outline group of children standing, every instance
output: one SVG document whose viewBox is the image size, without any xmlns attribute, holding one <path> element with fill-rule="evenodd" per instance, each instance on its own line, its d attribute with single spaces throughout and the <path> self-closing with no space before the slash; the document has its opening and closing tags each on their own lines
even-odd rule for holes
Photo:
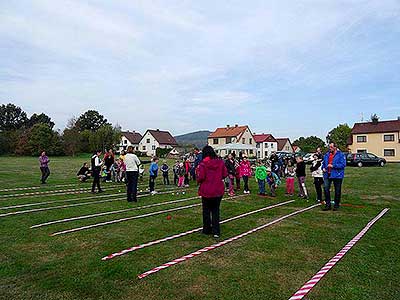
<svg viewBox="0 0 400 300">
<path fill-rule="evenodd" d="M 226 157 L 225 161 L 225 165 L 228 172 L 228 176 L 225 180 L 226 186 L 229 196 L 235 196 L 235 190 L 237 191 L 241 189 L 240 184 L 240 179 L 243 179 L 244 185 L 244 194 L 249 194 L 250 192 L 248 184 L 248 181 L 252 174 L 251 164 L 246 155 L 242 156 L 240 155 L 237 159 L 235 153 L 231 153 Z M 234 187 L 236 182 L 236 188 Z"/>
</svg>

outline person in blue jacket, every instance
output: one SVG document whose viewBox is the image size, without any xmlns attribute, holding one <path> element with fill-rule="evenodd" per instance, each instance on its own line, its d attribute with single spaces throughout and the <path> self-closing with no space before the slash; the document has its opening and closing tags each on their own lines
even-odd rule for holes
<svg viewBox="0 0 400 300">
<path fill-rule="evenodd" d="M 157 177 L 158 173 L 158 163 L 159 159 L 156 157 L 154 157 L 150 166 L 149 171 L 150 178 L 149 179 L 149 189 L 151 194 L 153 195 L 157 193 L 155 190 L 155 181 Z"/>
<path fill-rule="evenodd" d="M 329 150 L 324 156 L 322 166 L 324 177 L 324 183 L 325 203 L 326 201 L 325 208 L 322 210 L 326 211 L 331 209 L 331 201 L 330 188 L 333 182 L 334 187 L 335 191 L 334 206 L 333 210 L 338 210 L 340 205 L 341 195 L 341 188 L 344 176 L 344 172 L 346 165 L 346 161 L 345 156 L 337 147 L 335 143 L 329 143 Z"/>
</svg>

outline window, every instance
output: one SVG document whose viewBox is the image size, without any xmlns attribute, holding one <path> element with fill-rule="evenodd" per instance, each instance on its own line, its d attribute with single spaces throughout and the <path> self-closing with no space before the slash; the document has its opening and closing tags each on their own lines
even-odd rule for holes
<svg viewBox="0 0 400 300">
<path fill-rule="evenodd" d="M 232 137 L 226 137 L 226 144 L 228 144 L 232 142 Z"/>
<path fill-rule="evenodd" d="M 145 141 L 148 143 L 150 143 L 150 138 L 149 138 Z"/>
<path fill-rule="evenodd" d="M 249 138 L 249 144 L 252 144 L 252 138 Z"/>
<path fill-rule="evenodd" d="M 127 144 L 127 140 L 124 140 L 124 144 L 126 145 Z"/>
<path fill-rule="evenodd" d="M 143 150 L 145 151 L 146 150 L 146 146 L 143 146 L 142 149 Z"/>
<path fill-rule="evenodd" d="M 242 138 L 242 144 L 245 144 L 245 138 Z"/>
<path fill-rule="evenodd" d="M 365 153 L 368 151 L 365 149 L 357 149 L 357 153 Z"/>
<path fill-rule="evenodd" d="M 152 145 L 152 150 L 155 150 L 156 149 L 155 145 Z"/>
<path fill-rule="evenodd" d="M 367 142 L 367 136 L 357 136 L 357 141 L 358 143 L 362 143 Z"/>
<path fill-rule="evenodd" d="M 376 159 L 378 157 L 373 154 L 369 153 L 367 154 L 368 158 L 372 159 Z"/>
<path fill-rule="evenodd" d="M 218 138 L 214 138 L 213 140 L 213 144 L 218 144 Z"/>
<path fill-rule="evenodd" d="M 256 146 L 256 148 L 260 148 L 260 143 L 257 143 Z"/>
<path fill-rule="evenodd" d="M 266 157 L 270 156 L 268 155 L 268 151 L 265 151 L 265 157 Z"/>
<path fill-rule="evenodd" d="M 386 142 L 390 142 L 394 141 L 394 134 L 387 134 L 389 135 L 384 135 L 384 141 Z"/>
<path fill-rule="evenodd" d="M 384 149 L 384 156 L 395 156 L 395 150 L 393 149 Z"/>
<path fill-rule="evenodd" d="M 267 143 L 265 143 L 265 147 L 268 148 L 269 144 Z"/>
<path fill-rule="evenodd" d="M 274 144 L 272 142 L 271 144 L 271 148 L 273 148 Z"/>
<path fill-rule="evenodd" d="M 248 151 L 250 152 L 248 153 L 253 154 L 253 150 L 252 149 Z"/>
</svg>

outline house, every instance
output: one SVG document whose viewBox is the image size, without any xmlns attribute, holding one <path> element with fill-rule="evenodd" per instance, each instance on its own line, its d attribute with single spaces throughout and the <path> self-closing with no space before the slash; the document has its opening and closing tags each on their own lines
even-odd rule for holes
<svg viewBox="0 0 400 300">
<path fill-rule="evenodd" d="M 255 155 L 255 145 L 254 138 L 248 126 L 241 126 L 237 125 L 232 126 L 228 125 L 226 127 L 218 128 L 208 136 L 208 144 L 215 148 L 216 150 L 219 149 L 219 155 L 223 156 L 229 153 L 233 152 L 239 154 L 235 152 L 241 152 L 245 153 L 249 156 Z M 234 147 L 233 146 L 227 147 L 222 147 L 228 144 L 241 144 Z M 244 149 L 238 149 L 242 147 Z"/>
<path fill-rule="evenodd" d="M 295 153 L 301 153 L 302 151 L 302 150 L 299 146 L 293 145 L 294 154 Z"/>
<path fill-rule="evenodd" d="M 286 152 L 290 153 L 294 153 L 294 150 L 289 138 L 276 138 L 278 145 L 278 151 Z"/>
<path fill-rule="evenodd" d="M 173 149 L 177 144 L 173 136 L 167 131 L 162 131 L 158 129 L 154 130 L 149 129 L 145 133 L 141 139 L 139 143 L 139 151 L 144 152 L 149 156 L 156 156 L 156 149 L 158 148 Z"/>
<path fill-rule="evenodd" d="M 271 135 L 273 134 L 266 134 L 262 133 L 264 134 L 253 134 L 256 145 L 257 151 L 257 158 L 262 159 L 264 159 L 269 158 L 272 152 L 276 152 L 278 148 L 278 143 L 276 139 Z"/>
<path fill-rule="evenodd" d="M 376 120 L 372 122 L 354 123 L 348 143 L 348 148 L 351 153 L 369 152 L 385 158 L 389 162 L 400 162 L 400 117 L 398 120 L 380 121 Z"/>
<path fill-rule="evenodd" d="M 122 132 L 121 133 L 121 140 L 119 145 L 118 146 L 118 151 L 120 152 L 123 150 L 127 150 L 128 145 L 129 146 L 133 146 L 135 152 L 139 150 L 139 143 L 142 137 L 143 136 L 139 133 L 134 131 L 124 131 Z"/>
</svg>

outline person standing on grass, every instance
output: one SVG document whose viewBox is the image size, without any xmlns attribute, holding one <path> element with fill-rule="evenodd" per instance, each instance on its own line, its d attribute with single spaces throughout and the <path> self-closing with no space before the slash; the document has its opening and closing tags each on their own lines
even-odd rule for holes
<svg viewBox="0 0 400 300">
<path fill-rule="evenodd" d="M 161 170 L 163 177 L 163 181 L 164 185 L 170 185 L 169 176 L 169 166 L 168 166 L 166 161 L 164 161 L 163 164 L 160 169 L 161 169 Z"/>
<path fill-rule="evenodd" d="M 237 158 L 235 153 L 232 153 L 235 167 L 235 174 L 236 188 L 234 188 L 238 191 L 240 191 L 240 181 L 241 177 L 240 170 L 240 164 L 241 160 L 238 156 Z"/>
<path fill-rule="evenodd" d="M 200 148 L 195 147 L 193 152 L 195 157 L 192 169 L 192 174 L 193 180 L 196 180 L 196 173 L 195 171 L 198 165 L 199 165 L 203 158 L 202 153 L 199 149 Z"/>
<path fill-rule="evenodd" d="M 224 162 L 222 159 L 218 158 L 214 150 L 211 146 L 205 146 L 202 151 L 203 156 L 202 160 L 196 169 L 196 179 L 199 185 L 198 195 L 202 197 L 203 230 L 202 231 L 203 234 L 213 234 L 214 238 L 219 238 L 220 234 L 220 205 L 224 192 L 224 185 L 223 180 L 228 176 L 228 172 Z"/>
<path fill-rule="evenodd" d="M 288 159 L 286 170 L 285 168 L 286 180 L 286 195 L 289 196 L 293 196 L 294 194 L 294 178 L 296 174 L 295 172 L 295 168 L 293 166 L 291 161 L 289 160 Z"/>
<path fill-rule="evenodd" d="M 41 182 L 42 184 L 46 184 L 46 181 L 50 174 L 50 170 L 48 166 L 48 165 L 50 161 L 45 151 L 43 151 L 40 156 L 39 159 L 40 168 L 42 176 L 41 177 Z"/>
<path fill-rule="evenodd" d="M 235 195 L 234 190 L 234 183 L 236 172 L 234 160 L 232 154 L 228 154 L 228 156 L 226 160 L 225 161 L 225 165 L 228 171 L 228 178 L 229 190 L 228 192 L 229 196 L 233 196 Z"/>
<path fill-rule="evenodd" d="M 242 160 L 240 163 L 240 173 L 244 183 L 244 194 L 250 194 L 249 186 L 248 185 L 248 181 L 252 174 L 251 166 L 249 161 L 248 160 L 246 155 L 244 155 Z"/>
<path fill-rule="evenodd" d="M 267 177 L 267 169 L 260 160 L 259 162 L 258 160 L 258 164 L 255 171 L 255 178 L 257 181 L 259 189 L 259 195 L 261 196 L 265 196 L 265 181 Z"/>
<path fill-rule="evenodd" d="M 330 188 L 333 181 L 335 192 L 334 206 L 333 210 L 338 210 L 340 206 L 341 194 L 341 190 L 346 164 L 346 160 L 345 156 L 337 147 L 335 143 L 329 143 L 329 150 L 324 156 L 322 164 L 322 169 L 324 177 L 325 206 L 324 211 L 331 210 L 331 201 Z"/>
<path fill-rule="evenodd" d="M 318 153 L 315 153 L 313 156 L 312 166 L 311 164 L 310 170 L 314 179 L 314 184 L 317 196 L 316 202 L 322 202 L 322 187 L 324 183 L 323 177 L 322 164 L 322 156 L 320 160 Z"/>
<path fill-rule="evenodd" d="M 111 182 L 111 169 L 114 163 L 114 154 L 112 149 L 108 149 L 110 150 L 104 155 L 104 162 L 106 169 L 107 174 L 106 177 L 106 182 Z"/>
<path fill-rule="evenodd" d="M 149 188 L 151 195 L 155 195 L 157 193 L 155 190 L 155 181 L 158 175 L 158 163 L 159 159 L 156 157 L 154 157 L 150 166 L 149 171 L 150 178 L 149 179 Z"/>
<path fill-rule="evenodd" d="M 137 189 L 139 173 L 139 167 L 141 163 L 138 157 L 134 154 L 133 147 L 134 146 L 128 146 L 123 162 L 125 165 L 126 172 L 127 190 L 127 201 L 130 202 L 137 202 Z"/>
<path fill-rule="evenodd" d="M 301 156 L 297 156 L 296 159 L 296 175 L 298 180 L 299 192 L 299 197 L 301 198 L 308 199 L 308 194 L 305 182 L 306 176 L 306 167 L 305 162 L 304 162 L 302 157 Z"/>
<path fill-rule="evenodd" d="M 102 152 L 99 150 L 97 150 L 91 159 L 91 165 L 93 180 L 91 193 L 95 193 L 95 189 L 97 185 L 98 191 L 99 193 L 103 192 L 100 185 L 100 176 L 101 170 L 103 163 L 100 158 L 100 156 Z"/>
</svg>

